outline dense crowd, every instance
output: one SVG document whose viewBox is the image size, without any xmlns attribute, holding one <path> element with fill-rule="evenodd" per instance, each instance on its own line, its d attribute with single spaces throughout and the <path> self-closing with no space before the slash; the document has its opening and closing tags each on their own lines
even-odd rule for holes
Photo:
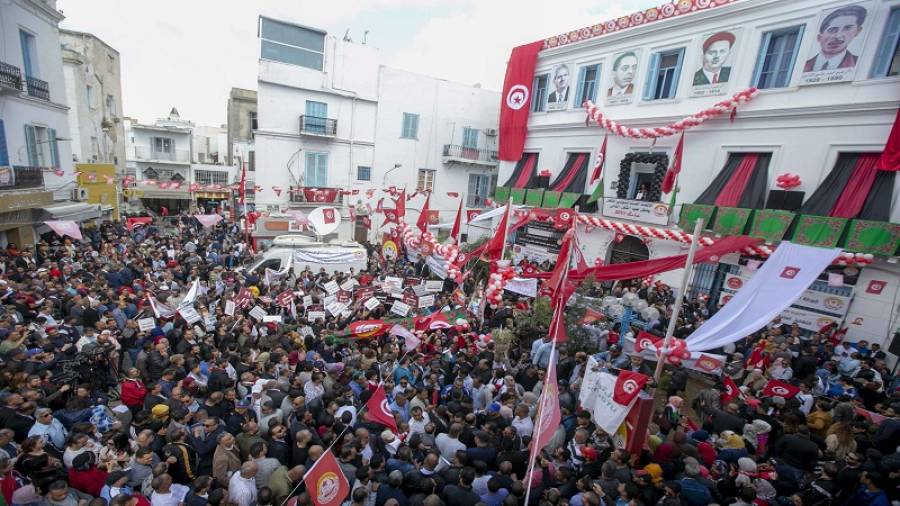
<svg viewBox="0 0 900 506">
<path fill-rule="evenodd" d="M 604 367 L 650 372 L 650 364 L 622 349 L 605 322 L 590 324 L 594 342 L 557 344 L 555 356 L 545 329 L 518 332 L 518 316 L 532 310 L 533 300 L 522 297 L 478 313 L 476 276 L 459 290 L 449 280 L 425 314 L 444 311 L 464 316 L 465 323 L 415 331 L 419 341 L 413 350 L 392 333 L 365 339 L 347 333 L 350 322 L 391 317 L 386 303 L 370 311 L 359 303 L 347 314 L 309 321 L 298 296 L 294 309 L 280 305 L 275 296 L 289 290 L 324 300 L 326 283 L 354 278 L 360 287 L 379 287 L 385 276 L 422 277 L 424 266 L 401 259 L 387 262 L 369 246 L 369 268 L 361 272 L 301 272 L 267 284 L 263 273 L 240 270 L 252 254 L 235 224 L 225 222 L 208 229 L 183 217 L 131 231 L 115 222 L 84 230 L 84 241 L 48 237 L 32 249 L 10 244 L 0 255 L 0 501 L 8 505 L 252 505 L 313 504 L 302 478 L 324 452 L 332 451 L 351 487 L 348 506 L 516 506 L 530 498 L 530 506 L 671 505 L 886 505 L 899 499 L 900 398 L 884 352 L 879 347 L 828 332 L 810 334 L 778 321 L 722 351 L 729 359 L 722 379 L 668 367 L 657 389 L 658 409 L 641 452 L 625 451 L 578 406 L 579 389 L 591 355 Z M 547 365 L 555 360 L 562 422 L 529 471 L 529 447 Z M 630 290 L 660 309 L 660 318 L 645 327 L 662 335 L 674 300 L 668 287 L 634 280 L 588 288 L 597 296 Z M 154 315 L 148 296 L 164 306 L 176 307 L 196 279 L 202 288 L 194 306 L 203 319 L 190 325 L 180 316 L 157 318 L 151 328 L 138 322 Z M 381 384 L 398 427 L 397 433 L 367 419 L 363 407 Z M 675 335 L 686 337 L 716 309 L 700 299 L 686 302 Z M 801 392 L 789 398 L 761 394 L 772 378 L 798 386 Z M 502 347 L 482 336 L 502 327 L 517 332 L 517 340 Z M 246 288 L 254 295 L 253 303 L 226 315 L 226 308 Z M 723 377 L 734 379 L 742 392 L 723 401 Z M 254 305 L 282 320 L 264 322 L 248 315 Z"/>
</svg>

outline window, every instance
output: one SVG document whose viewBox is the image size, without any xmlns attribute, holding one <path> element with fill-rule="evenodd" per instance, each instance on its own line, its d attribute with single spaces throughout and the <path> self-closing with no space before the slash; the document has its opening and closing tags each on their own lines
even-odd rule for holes
<svg viewBox="0 0 900 506">
<path fill-rule="evenodd" d="M 304 118 L 303 131 L 320 134 L 326 134 L 327 110 L 328 106 L 327 103 L 307 100 L 305 107 L 306 117 Z"/>
<path fill-rule="evenodd" d="M 473 149 L 477 148 L 478 141 L 479 131 L 480 130 L 468 127 L 463 127 L 463 133 L 462 146 L 465 148 L 469 148 Z"/>
<path fill-rule="evenodd" d="M 548 76 L 546 73 L 535 77 L 532 88 L 532 112 L 541 112 L 545 110 L 547 96 Z"/>
<path fill-rule="evenodd" d="M 36 40 L 34 35 L 24 30 L 19 30 L 23 64 L 23 69 L 26 76 L 34 77 L 38 77 L 38 70 Z"/>
<path fill-rule="evenodd" d="M 255 150 L 248 151 L 248 170 L 252 172 L 255 171 L 255 152 Z"/>
<path fill-rule="evenodd" d="M 252 130 L 253 131 L 258 129 L 257 116 L 257 112 L 255 111 L 250 111 L 249 114 L 249 120 L 251 132 L 251 137 L 253 134 Z"/>
<path fill-rule="evenodd" d="M 900 8 L 894 8 L 891 11 L 873 63 L 871 74 L 871 78 L 876 78 L 894 76 L 900 74 Z"/>
<path fill-rule="evenodd" d="M 148 179 L 153 180 L 159 179 L 159 175 L 157 171 L 152 167 L 150 167 L 144 171 L 143 176 L 144 174 L 144 179 Z"/>
<path fill-rule="evenodd" d="M 306 152 L 306 158 L 304 182 L 304 186 L 311 187 L 328 187 L 328 182 L 327 177 L 328 153 L 324 153 Z"/>
<path fill-rule="evenodd" d="M 644 95 L 644 100 L 649 100 L 670 99 L 675 97 L 683 59 L 684 51 L 684 47 L 679 49 L 654 53 L 651 60 L 649 73 Z"/>
<path fill-rule="evenodd" d="M 205 170 L 195 170 L 195 182 L 205 185 L 212 184 L 227 184 L 227 171 Z"/>
<path fill-rule="evenodd" d="M 93 109 L 94 100 L 93 99 L 93 87 L 90 85 L 86 85 L 86 102 L 89 109 Z"/>
<path fill-rule="evenodd" d="M 261 58 L 322 71 L 324 62 L 324 45 L 325 33 L 261 17 L 260 21 L 259 34 L 261 41 Z"/>
<path fill-rule="evenodd" d="M 160 137 L 153 137 L 151 140 L 152 151 L 159 153 L 174 153 L 174 140 L 170 138 Z"/>
<path fill-rule="evenodd" d="M 401 134 L 401 138 L 414 139 L 418 139 L 418 132 L 419 114 L 403 113 L 402 129 Z"/>
<path fill-rule="evenodd" d="M 429 191 L 433 190 L 436 171 L 427 169 L 418 169 L 417 190 L 420 191 Z"/>
<path fill-rule="evenodd" d="M 484 174 L 469 174 L 468 186 L 468 190 L 466 202 L 467 207 L 485 207 L 491 191 L 491 176 Z"/>
<path fill-rule="evenodd" d="M 576 96 L 577 101 L 576 106 L 580 107 L 584 102 L 589 100 L 593 102 L 596 101 L 598 85 L 600 73 L 600 64 L 582 66 L 579 71 L 578 86 Z"/>
<path fill-rule="evenodd" d="M 46 167 L 60 167 L 60 162 L 59 153 L 55 129 L 32 125 L 25 125 L 26 144 L 29 166 Z"/>
<path fill-rule="evenodd" d="M 802 25 L 787 28 L 764 33 L 761 44 L 753 80 L 757 88 L 762 89 L 782 88 L 789 85 L 792 72 L 802 37 Z"/>
<path fill-rule="evenodd" d="M 357 180 L 362 181 L 371 181 L 371 166 L 357 166 Z"/>
<path fill-rule="evenodd" d="M 115 96 L 111 95 L 107 95 L 106 100 L 106 104 L 107 116 L 111 118 L 117 116 Z"/>
</svg>

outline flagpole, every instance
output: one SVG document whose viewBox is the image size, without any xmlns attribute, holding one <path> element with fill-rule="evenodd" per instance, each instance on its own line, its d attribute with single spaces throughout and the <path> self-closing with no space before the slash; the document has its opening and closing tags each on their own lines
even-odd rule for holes
<svg viewBox="0 0 900 506">
<path fill-rule="evenodd" d="M 304 474 L 297 484 L 291 491 L 288 495 L 286 499 L 279 506 L 284 506 L 290 499 L 296 491 L 304 482 L 306 477 L 313 471 L 316 466 L 322 459 L 321 458 L 316 460 L 313 464 Z M 348 425 L 332 442 L 322 455 L 330 451 L 336 443 L 350 428 Z"/>
<path fill-rule="evenodd" d="M 539 401 L 537 414 L 537 423 L 534 428 L 531 441 L 532 447 L 530 454 L 531 456 L 527 473 L 528 477 L 526 485 L 526 494 L 524 504 L 527 506 L 529 503 L 535 464 L 542 448 L 537 447 L 539 436 L 541 432 L 543 415 L 542 411 L 543 403 Z M 550 358 L 548 365 L 548 370 L 552 363 L 556 349 L 556 341 L 555 336 L 553 337 Z M 546 393 L 549 382 L 549 374 L 546 374 L 542 390 L 542 397 Z M 557 304 L 557 311 L 559 308 L 559 304 Z M 555 398 L 554 401 L 559 402 Z"/>
<path fill-rule="evenodd" d="M 512 206 L 512 202 L 510 199 L 507 204 L 506 217 L 503 235 L 503 240 L 500 260 L 503 260 L 505 256 L 506 245 L 508 236 L 509 224 L 511 213 Z"/>
<path fill-rule="evenodd" d="M 688 281 L 693 269 L 693 261 L 703 227 L 703 219 L 699 218 L 696 222 L 691 243 L 683 273 L 680 286 L 675 299 L 672 313 L 664 340 L 662 346 L 662 350 L 655 369 L 654 378 L 654 384 L 658 384 L 668 355 L 677 322 L 681 309 Z M 622 335 L 625 335 L 625 329 L 622 329 Z"/>
</svg>

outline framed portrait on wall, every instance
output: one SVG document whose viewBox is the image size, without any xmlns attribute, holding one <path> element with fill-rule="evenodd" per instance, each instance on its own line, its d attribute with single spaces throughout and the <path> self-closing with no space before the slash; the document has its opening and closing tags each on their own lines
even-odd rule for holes
<svg viewBox="0 0 900 506">
<path fill-rule="evenodd" d="M 692 80 L 691 97 L 699 97 L 723 95 L 727 92 L 729 83 L 733 76 L 734 60 L 739 33 L 739 29 L 730 29 L 704 34 L 700 40 L 699 60 L 696 65 Z"/>
<path fill-rule="evenodd" d="M 808 53 L 803 61 L 803 67 L 799 85 L 825 84 L 852 80 L 855 75 L 868 32 L 872 30 L 871 19 L 867 24 L 867 19 L 871 10 L 869 1 L 849 4 L 822 11 L 814 26 L 814 39 L 810 45 Z"/>
<path fill-rule="evenodd" d="M 615 54 L 612 60 L 611 70 L 609 80 L 607 86 L 602 90 L 606 97 L 606 105 L 622 105 L 632 103 L 636 87 L 638 68 L 640 61 L 640 51 L 636 49 Z"/>
<path fill-rule="evenodd" d="M 560 64 L 555 66 L 551 75 L 551 82 L 549 88 L 547 107 L 547 111 L 556 111 L 568 109 L 569 100 L 572 93 L 570 84 L 572 75 L 570 64 Z"/>
</svg>

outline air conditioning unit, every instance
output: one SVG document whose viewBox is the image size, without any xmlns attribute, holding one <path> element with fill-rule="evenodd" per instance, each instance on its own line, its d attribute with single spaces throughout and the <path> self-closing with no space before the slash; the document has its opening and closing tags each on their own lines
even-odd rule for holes
<svg viewBox="0 0 900 506">
<path fill-rule="evenodd" d="M 489 128 L 488 129 L 484 129 L 484 133 L 486 136 L 493 137 L 498 135 L 497 129 Z"/>
<path fill-rule="evenodd" d="M 87 189 L 83 188 L 76 188 L 72 190 L 72 195 L 71 199 L 74 201 L 81 202 L 86 201 L 88 197 Z"/>
</svg>

